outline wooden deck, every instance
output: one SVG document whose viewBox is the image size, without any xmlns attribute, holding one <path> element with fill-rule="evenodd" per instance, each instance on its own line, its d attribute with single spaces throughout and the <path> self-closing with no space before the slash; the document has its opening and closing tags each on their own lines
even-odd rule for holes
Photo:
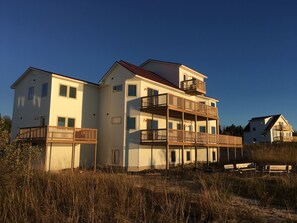
<svg viewBox="0 0 297 223">
<path fill-rule="evenodd" d="M 213 119 L 218 119 L 218 108 L 214 107 L 190 100 L 170 94 L 160 94 L 158 95 L 142 97 L 141 100 L 141 109 L 143 112 L 154 113 L 162 115 L 166 115 L 166 109 L 169 108 L 170 110 L 187 113 L 188 114 L 196 115 Z"/>
<path fill-rule="evenodd" d="M 206 83 L 200 80 L 194 79 L 190 79 L 192 80 L 186 80 L 181 82 L 181 88 L 187 92 L 189 94 L 194 95 L 205 94 L 206 92 Z"/>
<path fill-rule="evenodd" d="M 242 148 L 242 138 L 233 136 L 214 134 L 210 134 L 206 133 L 178 130 L 168 129 L 168 138 L 166 134 L 167 130 L 165 129 L 157 129 L 155 130 L 141 130 L 140 139 L 141 144 L 164 144 L 168 143 L 170 145 L 176 145 L 197 146 L 201 146 L 224 147 L 233 147 Z"/>
<path fill-rule="evenodd" d="M 17 138 L 20 141 L 45 141 L 49 143 L 64 143 L 87 144 L 97 144 L 97 129 L 83 128 L 71 128 L 67 127 L 49 126 L 39 126 L 35 127 L 28 127 L 19 129 L 19 134 Z"/>
</svg>

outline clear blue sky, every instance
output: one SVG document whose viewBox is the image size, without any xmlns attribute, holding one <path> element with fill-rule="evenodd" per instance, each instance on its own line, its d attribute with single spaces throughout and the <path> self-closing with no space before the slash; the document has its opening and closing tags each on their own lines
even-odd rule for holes
<svg viewBox="0 0 297 223">
<path fill-rule="evenodd" d="M 297 130 L 297 101 L 295 93 L 297 81 L 297 0 L 195 0 L 191 1 L 163 0 L 151 0 L 147 1 L 137 0 L 100 1 L 54 0 L 43 1 L 21 0 L 0 0 L 0 114 L 11 116 L 13 107 L 13 90 L 9 87 L 28 67 L 32 66 L 95 82 L 103 75 L 116 60 L 122 59 L 138 65 L 149 58 L 182 63 L 207 75 L 207 94 L 220 100 L 219 106 L 220 121 L 222 125 L 246 125 L 251 117 L 282 113 Z"/>
</svg>

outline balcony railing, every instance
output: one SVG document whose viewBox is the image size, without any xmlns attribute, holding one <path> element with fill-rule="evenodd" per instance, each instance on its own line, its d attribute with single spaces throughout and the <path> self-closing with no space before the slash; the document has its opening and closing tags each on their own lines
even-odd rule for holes
<svg viewBox="0 0 297 223">
<path fill-rule="evenodd" d="M 141 109 L 151 108 L 151 109 L 164 106 L 167 106 L 173 109 L 182 110 L 198 114 L 199 115 L 208 117 L 210 116 L 216 118 L 218 117 L 218 109 L 215 107 L 203 104 L 204 103 L 197 102 L 190 100 L 177 96 L 170 94 L 161 94 L 159 95 L 150 96 L 142 97 L 141 100 Z"/>
<path fill-rule="evenodd" d="M 291 136 L 274 136 L 273 138 L 274 142 L 292 142 L 293 141 L 293 137 Z"/>
<path fill-rule="evenodd" d="M 212 134 L 197 132 L 178 130 L 168 129 L 168 143 L 179 143 L 203 145 L 235 146 L 242 147 L 242 138 L 240 137 L 226 135 Z M 153 130 L 141 130 L 141 135 L 140 133 L 142 143 L 146 143 L 167 142 L 166 129 L 157 129 Z"/>
<path fill-rule="evenodd" d="M 200 80 L 194 79 L 190 79 L 192 80 L 186 80 L 181 82 L 181 88 L 187 92 L 187 93 L 192 94 L 205 94 L 206 92 L 206 83 Z"/>
<path fill-rule="evenodd" d="M 40 126 L 36 127 L 32 127 L 22 128 L 19 130 L 19 134 L 17 138 L 19 140 L 46 140 L 49 142 L 62 142 L 85 143 L 97 143 L 97 129 L 81 128 L 57 127 L 59 126 Z"/>
<path fill-rule="evenodd" d="M 293 129 L 291 125 L 277 125 L 273 127 L 275 128 L 274 129 L 277 131 L 293 131 Z"/>
</svg>

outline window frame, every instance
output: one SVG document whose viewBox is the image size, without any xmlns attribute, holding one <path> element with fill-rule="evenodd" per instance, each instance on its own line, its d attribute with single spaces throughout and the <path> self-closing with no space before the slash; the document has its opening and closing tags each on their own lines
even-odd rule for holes
<svg viewBox="0 0 297 223">
<path fill-rule="evenodd" d="M 71 98 L 76 99 L 77 97 L 77 88 L 75 87 L 69 86 L 69 93 L 68 97 Z M 73 90 L 74 88 L 74 95 L 72 97 L 72 93 L 73 93 L 71 90 Z"/>
<path fill-rule="evenodd" d="M 127 130 L 135 130 L 136 128 L 136 117 L 133 117 L 127 116 Z"/>
<path fill-rule="evenodd" d="M 113 92 L 119 92 L 123 91 L 123 85 L 121 84 L 117 85 L 113 85 Z"/>
<path fill-rule="evenodd" d="M 28 92 L 28 100 L 33 100 L 34 96 L 34 86 L 30 86 L 32 87 L 29 87 Z"/>
<path fill-rule="evenodd" d="M 42 84 L 41 97 L 45 97 L 48 96 L 48 82 Z"/>
<path fill-rule="evenodd" d="M 71 128 L 75 128 L 75 118 L 67 118 L 67 127 Z M 69 126 L 69 120 L 73 120 L 73 126 Z"/>
<path fill-rule="evenodd" d="M 59 96 L 66 97 L 68 96 L 68 86 L 66 85 L 60 84 L 59 91 Z M 63 91 L 61 91 L 62 87 L 65 87 L 66 90 L 65 95 L 60 93 Z"/>
<path fill-rule="evenodd" d="M 187 161 L 191 161 L 191 151 L 186 151 L 186 159 Z"/>
<path fill-rule="evenodd" d="M 136 97 L 137 95 L 137 85 L 135 84 L 128 84 L 128 87 L 127 96 L 132 97 Z M 131 90 L 130 88 L 132 87 L 134 87 L 136 88 Z M 132 93 L 136 93 L 135 94 L 131 94 L 131 91 L 132 91 Z"/>
<path fill-rule="evenodd" d="M 60 127 L 66 127 L 66 117 L 64 117 L 58 116 L 57 121 L 57 126 Z M 64 119 L 64 125 L 60 125 L 59 123 L 60 123 L 59 119 Z"/>
</svg>

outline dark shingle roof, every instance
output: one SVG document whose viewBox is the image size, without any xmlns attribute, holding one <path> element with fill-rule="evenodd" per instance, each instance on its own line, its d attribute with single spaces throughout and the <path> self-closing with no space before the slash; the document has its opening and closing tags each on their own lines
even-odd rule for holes
<svg viewBox="0 0 297 223">
<path fill-rule="evenodd" d="M 282 114 L 277 114 L 279 115 L 273 115 L 271 120 L 270 121 L 270 122 L 266 128 L 265 131 L 269 131 L 274 125 L 281 115 Z"/>
</svg>

